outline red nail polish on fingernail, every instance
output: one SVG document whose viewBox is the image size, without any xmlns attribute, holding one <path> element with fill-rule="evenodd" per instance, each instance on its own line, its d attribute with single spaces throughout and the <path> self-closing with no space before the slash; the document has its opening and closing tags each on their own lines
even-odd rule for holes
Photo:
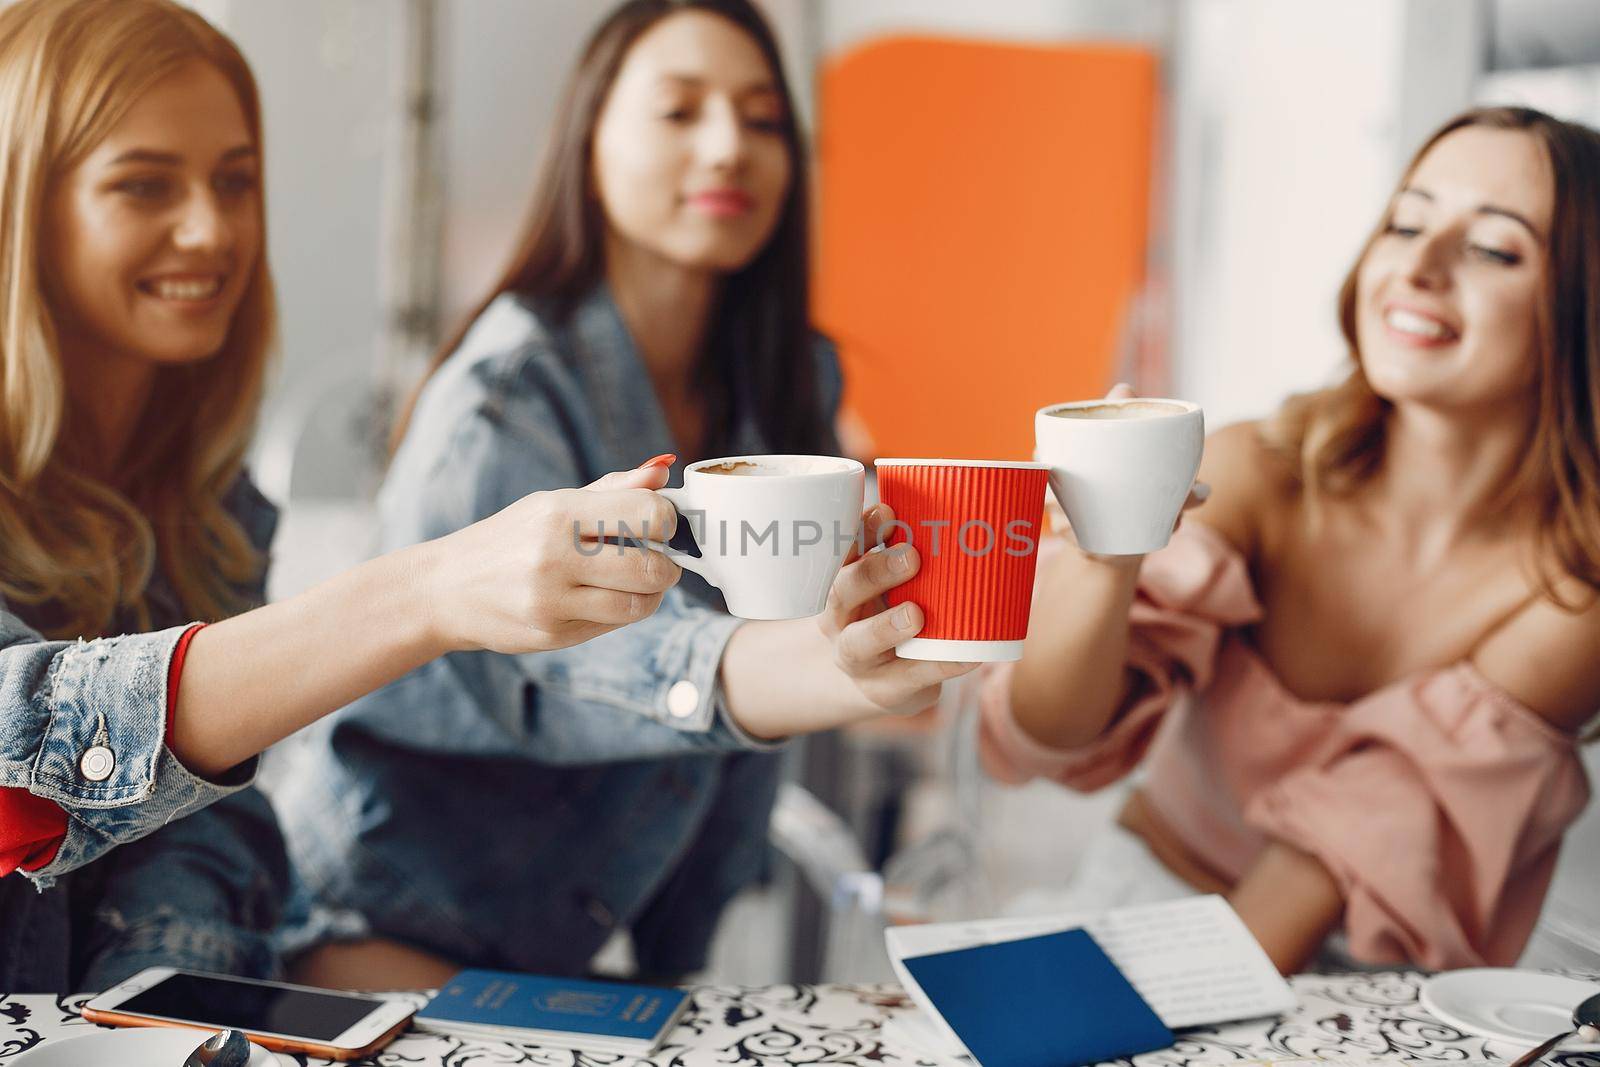
<svg viewBox="0 0 1600 1067">
<path fill-rule="evenodd" d="M 640 464 L 640 468 L 655 466 L 668 467 L 675 463 L 677 458 L 675 454 L 661 454 L 650 459 Z"/>
</svg>

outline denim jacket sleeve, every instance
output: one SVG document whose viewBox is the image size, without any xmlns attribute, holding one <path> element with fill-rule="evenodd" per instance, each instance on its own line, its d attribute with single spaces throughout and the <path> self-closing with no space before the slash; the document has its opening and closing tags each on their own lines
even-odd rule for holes
<svg viewBox="0 0 1600 1067">
<path fill-rule="evenodd" d="M 226 785 L 211 782 L 191 774 L 165 746 L 166 675 L 173 651 L 185 627 L 85 642 L 47 641 L 10 612 L 0 610 L 0 786 L 20 788 L 61 805 L 69 817 L 67 836 L 51 865 L 28 875 L 43 886 L 116 846 L 135 840 L 246 785 L 254 772 L 254 760 L 240 768 Z M 82 764 L 84 752 L 98 745 L 109 749 L 113 760 L 108 776 L 87 775 Z"/>
<path fill-rule="evenodd" d="M 522 752 L 545 763 L 582 763 L 641 759 L 695 752 L 770 748 L 774 745 L 748 735 L 732 719 L 719 697 L 718 677 L 723 649 L 741 620 L 694 601 L 679 589 L 672 589 L 654 616 L 572 648 L 513 657 L 484 652 L 452 654 L 440 675 L 469 690 L 475 704 L 515 738 Z M 530 492 L 583 485 L 599 460 L 581 454 L 588 416 L 580 387 L 549 348 L 536 342 L 465 372 L 458 367 L 425 398 L 385 486 L 382 503 L 386 547 L 443 535 L 500 510 Z"/>
</svg>

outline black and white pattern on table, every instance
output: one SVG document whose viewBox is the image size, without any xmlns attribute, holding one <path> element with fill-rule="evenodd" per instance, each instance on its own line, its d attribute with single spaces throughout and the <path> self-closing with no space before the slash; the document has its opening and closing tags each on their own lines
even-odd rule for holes
<svg viewBox="0 0 1600 1067">
<path fill-rule="evenodd" d="M 606 1054 L 577 1053 L 529 1044 L 480 1041 L 411 1032 L 365 1063 L 382 1067 L 500 1067 L 518 1064 L 555 1067 L 805 1067 L 831 1064 L 894 1067 L 944 1067 L 951 1062 L 882 1040 L 882 1023 L 897 1013 L 917 1010 L 896 986 L 790 985 L 755 988 L 704 987 L 696 990 L 692 1007 L 664 1047 L 648 1059 Z M 1134 1058 L 1132 1067 L 1187 1067 L 1294 1059 L 1385 1059 L 1451 1063 L 1506 1062 L 1526 1050 L 1482 1039 L 1439 1021 L 1419 1006 L 1418 993 L 1426 974 L 1387 972 L 1366 974 L 1298 976 L 1291 981 L 1301 1005 L 1288 1017 L 1185 1030 L 1171 1049 Z M 8 995 L 0 991 L 0 1066 L 36 1047 L 90 1031 L 77 1012 L 88 996 Z M 1561 1067 L 1600 1067 L 1600 1052 L 1555 1054 L 1546 1061 Z M 323 1065 L 329 1061 L 280 1055 L 282 1064 Z"/>
</svg>

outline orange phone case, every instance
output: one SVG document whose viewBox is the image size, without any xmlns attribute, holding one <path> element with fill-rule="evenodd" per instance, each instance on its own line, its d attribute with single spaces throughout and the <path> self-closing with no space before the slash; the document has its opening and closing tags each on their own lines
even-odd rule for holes
<svg viewBox="0 0 1600 1067">
<path fill-rule="evenodd" d="M 339 1061 L 353 1061 L 368 1056 L 386 1046 L 410 1025 L 411 1019 L 409 1015 L 374 1041 L 361 1049 L 343 1049 L 333 1046 L 259 1034 L 248 1030 L 243 1031 L 252 1042 L 274 1052 L 299 1053 Z M 132 1027 L 162 1027 L 188 1029 L 201 1033 L 214 1033 L 218 1027 L 126 1014 L 115 1011 L 92 1010 L 86 1007 L 82 1011 L 82 1016 L 88 1021 L 104 1025 Z"/>
</svg>

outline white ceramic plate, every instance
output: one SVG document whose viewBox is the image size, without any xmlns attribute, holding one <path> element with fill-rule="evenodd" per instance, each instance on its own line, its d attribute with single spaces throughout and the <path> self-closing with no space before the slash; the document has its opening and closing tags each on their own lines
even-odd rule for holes
<svg viewBox="0 0 1600 1067">
<path fill-rule="evenodd" d="M 1397 1056 L 1373 1058 L 1285 1059 L 1235 1062 L 1230 1067 L 1408 1067 L 1415 1062 Z M 1487 1061 L 1452 1061 L 1452 1067 L 1498 1067 Z"/>
<path fill-rule="evenodd" d="M 1445 972 L 1426 981 L 1419 994 L 1422 1007 L 1449 1024 L 1488 1038 L 1520 1045 L 1533 1046 L 1560 1032 L 1571 1029 L 1572 1012 L 1580 1002 L 1600 992 L 1600 986 L 1567 977 L 1522 970 L 1485 968 Z M 1600 1045 L 1578 1043 L 1576 1039 L 1561 1046 L 1561 1051 L 1600 1051 Z"/>
<path fill-rule="evenodd" d="M 164 1028 L 129 1028 L 94 1032 L 81 1037 L 51 1041 L 11 1061 L 19 1067 L 84 1067 L 91 1064 L 116 1065 L 120 1067 L 175 1067 L 209 1035 L 205 1031 Z M 261 1046 L 253 1045 L 249 1067 L 279 1067 L 279 1059 Z"/>
<path fill-rule="evenodd" d="M 1389 1057 L 1370 1058 L 1288 1059 L 1235 1062 L 1230 1067 L 1408 1067 L 1415 1062 L 1397 1055 Z M 1452 1061 L 1452 1067 L 1504 1067 L 1487 1061 Z"/>
</svg>

